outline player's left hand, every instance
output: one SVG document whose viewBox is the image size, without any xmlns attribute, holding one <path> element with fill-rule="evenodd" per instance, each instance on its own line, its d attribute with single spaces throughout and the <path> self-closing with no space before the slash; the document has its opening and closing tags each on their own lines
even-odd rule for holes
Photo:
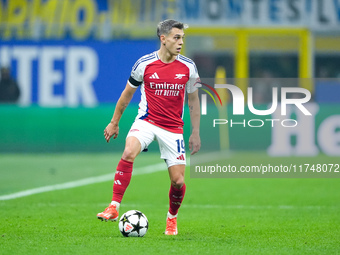
<svg viewBox="0 0 340 255">
<path fill-rule="evenodd" d="M 199 151 L 201 146 L 201 142 L 199 134 L 196 134 L 192 133 L 189 139 L 189 148 L 191 152 L 190 154 L 193 155 Z"/>
</svg>

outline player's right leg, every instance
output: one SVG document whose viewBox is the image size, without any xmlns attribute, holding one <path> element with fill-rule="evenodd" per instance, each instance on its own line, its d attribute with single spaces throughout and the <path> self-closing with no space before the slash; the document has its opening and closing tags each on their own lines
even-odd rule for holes
<svg viewBox="0 0 340 255">
<path fill-rule="evenodd" d="M 133 136 L 131 136 L 126 139 L 126 143 L 124 151 L 121 160 L 119 161 L 115 175 L 113 187 L 113 195 L 111 204 L 102 212 L 97 214 L 97 218 L 101 220 L 109 221 L 117 221 L 119 214 L 119 207 L 125 192 L 130 182 L 132 174 L 134 160 L 141 151 L 141 145 L 138 139 Z"/>
<path fill-rule="evenodd" d="M 150 128 L 150 124 L 142 120 L 136 120 L 133 124 L 127 136 L 126 141 L 125 148 L 121 159 L 118 164 L 113 186 L 113 195 L 111 204 L 102 212 L 97 214 L 97 218 L 102 220 L 109 221 L 107 220 L 114 221 L 118 219 L 120 203 L 129 184 L 132 176 L 133 163 L 135 159 L 142 150 L 146 149 L 149 145 L 154 139 L 154 133 Z"/>
</svg>

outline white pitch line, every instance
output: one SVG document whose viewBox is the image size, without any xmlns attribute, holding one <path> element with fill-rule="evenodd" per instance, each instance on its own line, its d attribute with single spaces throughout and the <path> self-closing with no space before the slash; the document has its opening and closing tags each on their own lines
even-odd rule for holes
<svg viewBox="0 0 340 255">
<path fill-rule="evenodd" d="M 112 180 L 113 182 L 114 172 L 109 174 L 101 175 L 102 176 L 91 177 L 74 181 L 58 184 L 45 186 L 37 188 L 25 190 L 18 192 L 6 195 L 0 196 L 0 200 L 10 200 L 19 198 L 32 195 L 51 191 L 67 189 L 83 186 L 89 185 L 91 184 L 104 182 Z M 137 168 L 133 170 L 133 175 L 139 175 L 152 173 L 160 171 L 166 169 L 166 165 L 163 163 L 160 163 L 149 166 Z"/>
</svg>

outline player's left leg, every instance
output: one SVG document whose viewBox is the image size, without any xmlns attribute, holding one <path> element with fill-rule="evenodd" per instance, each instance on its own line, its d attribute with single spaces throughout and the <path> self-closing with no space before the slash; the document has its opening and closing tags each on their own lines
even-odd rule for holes
<svg viewBox="0 0 340 255">
<path fill-rule="evenodd" d="M 173 165 L 168 168 L 171 184 L 169 194 L 169 210 L 167 214 L 166 228 L 165 233 L 167 235 L 178 235 L 177 224 L 177 215 L 185 194 L 186 188 L 184 181 L 185 165 L 181 164 L 179 165 Z"/>
<path fill-rule="evenodd" d="M 185 165 L 183 164 L 179 164 L 181 165 L 173 165 L 168 168 L 169 176 L 171 181 L 170 192 L 169 191 L 170 207 L 169 211 L 172 215 L 176 215 L 181 204 L 183 199 L 186 187 L 184 181 Z"/>
<path fill-rule="evenodd" d="M 161 158 L 164 159 L 167 165 L 171 183 L 169 194 L 169 210 L 167 214 L 166 226 L 165 235 L 177 235 L 177 214 L 180 207 L 185 194 L 186 187 L 184 183 L 184 177 L 186 161 L 185 146 L 183 136 L 181 133 L 174 133 L 161 128 L 155 126 L 154 130 L 159 146 L 161 154 Z"/>
</svg>

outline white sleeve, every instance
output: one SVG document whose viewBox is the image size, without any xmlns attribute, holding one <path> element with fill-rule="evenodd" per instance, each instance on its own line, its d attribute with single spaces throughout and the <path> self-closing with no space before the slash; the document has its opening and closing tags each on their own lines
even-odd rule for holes
<svg viewBox="0 0 340 255">
<path fill-rule="evenodd" d="M 197 83 L 200 82 L 200 77 L 199 77 L 197 69 L 195 64 L 191 65 L 190 65 L 189 71 L 190 69 L 190 75 L 189 79 L 187 83 L 187 93 L 191 93 L 195 92 L 198 88 Z"/>
<path fill-rule="evenodd" d="M 140 61 L 141 60 L 138 60 L 133 67 L 131 73 L 130 77 L 128 81 L 130 86 L 134 88 L 136 88 L 142 84 L 143 83 L 143 79 L 144 75 L 145 65 L 141 64 Z"/>
</svg>

